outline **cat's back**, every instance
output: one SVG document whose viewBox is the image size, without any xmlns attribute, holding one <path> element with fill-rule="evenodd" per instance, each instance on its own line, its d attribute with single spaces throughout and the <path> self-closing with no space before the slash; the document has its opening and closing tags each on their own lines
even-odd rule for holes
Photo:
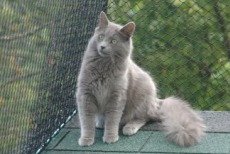
<svg viewBox="0 0 230 154">
<path fill-rule="evenodd" d="M 129 66 L 129 71 L 130 77 L 131 75 L 134 79 L 141 80 L 145 80 L 143 79 L 148 80 L 152 80 L 152 79 L 149 73 L 136 64 L 132 59 Z"/>
<path fill-rule="evenodd" d="M 129 92 L 131 96 L 130 97 L 136 96 L 138 95 L 142 95 L 143 93 L 153 95 L 155 95 L 157 90 L 156 91 L 156 87 L 155 83 L 149 73 L 144 70 L 135 63 L 132 61 L 129 68 Z"/>
</svg>

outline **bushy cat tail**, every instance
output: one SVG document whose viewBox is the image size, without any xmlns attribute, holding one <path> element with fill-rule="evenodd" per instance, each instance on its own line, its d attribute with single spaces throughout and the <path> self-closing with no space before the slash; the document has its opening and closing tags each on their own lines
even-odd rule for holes
<svg viewBox="0 0 230 154">
<path fill-rule="evenodd" d="M 165 130 L 166 136 L 168 140 L 181 146 L 190 146 L 195 144 L 199 142 L 200 138 L 204 135 L 205 130 L 205 126 L 202 119 L 190 106 L 188 103 L 180 99 L 174 97 L 170 97 L 163 100 L 161 100 L 161 105 L 159 108 L 159 113 L 160 119 L 162 122 L 163 129 Z"/>
</svg>

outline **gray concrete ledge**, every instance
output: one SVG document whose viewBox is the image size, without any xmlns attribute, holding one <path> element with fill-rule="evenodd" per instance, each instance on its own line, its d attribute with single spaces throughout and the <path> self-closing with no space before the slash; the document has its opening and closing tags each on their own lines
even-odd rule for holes
<svg viewBox="0 0 230 154">
<path fill-rule="evenodd" d="M 230 111 L 199 111 L 198 113 L 202 116 L 204 120 L 207 127 L 207 132 L 230 132 Z M 140 130 L 147 131 L 161 130 L 161 127 L 159 123 L 154 123 L 152 122 L 144 126 L 144 127 Z M 79 122 L 77 114 L 71 119 L 70 123 L 69 121 L 65 127 L 66 128 L 79 128 Z"/>
<path fill-rule="evenodd" d="M 167 154 L 176 153 L 183 153 L 215 154 L 219 153 L 226 154 L 230 154 L 230 112 L 220 112 L 206 111 L 202 111 L 198 113 L 203 117 L 205 122 L 207 126 L 207 131 L 206 135 L 202 138 L 200 143 L 190 147 L 180 147 L 171 143 L 167 141 L 163 132 L 153 130 L 160 130 L 160 123 L 150 123 L 145 126 L 136 134 L 132 136 L 124 136 L 120 131 L 120 136 L 119 141 L 113 144 L 106 144 L 102 142 L 103 130 L 101 129 L 96 129 L 95 143 L 89 147 L 80 147 L 77 143 L 80 136 L 79 122 L 76 114 L 59 133 L 55 136 L 41 154 L 73 154 L 77 153 L 81 154 L 86 153 L 94 153 L 98 154 L 101 153 L 105 154 L 132 153 L 152 153 L 156 154 L 163 153 Z"/>
</svg>

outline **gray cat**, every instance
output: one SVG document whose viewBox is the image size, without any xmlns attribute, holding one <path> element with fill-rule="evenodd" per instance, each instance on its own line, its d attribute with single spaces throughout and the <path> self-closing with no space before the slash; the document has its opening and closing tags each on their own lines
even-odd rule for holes
<svg viewBox="0 0 230 154">
<path fill-rule="evenodd" d="M 81 136 L 79 140 L 79 145 L 84 146 L 88 146 L 94 144 L 95 131 L 95 127 L 104 128 L 104 132 L 103 141 L 107 143 L 113 143 L 117 141 L 119 137 L 118 133 L 120 125 L 123 129 L 122 130 L 124 135 L 133 135 L 148 121 L 156 119 L 160 119 L 166 133 L 166 137 L 171 141 L 181 146 L 189 146 L 198 142 L 200 138 L 204 133 L 205 127 L 201 118 L 192 109 L 187 103 L 174 97 L 170 97 L 163 100 L 157 99 L 157 89 L 155 84 L 150 75 L 134 63 L 131 57 L 133 48 L 132 41 L 132 36 L 135 29 L 135 25 L 132 21 L 123 26 L 119 25 L 109 21 L 104 12 L 101 12 L 98 25 L 95 30 L 95 33 L 89 41 L 87 48 L 84 54 L 83 60 L 78 80 L 77 101 L 81 130 Z"/>
</svg>

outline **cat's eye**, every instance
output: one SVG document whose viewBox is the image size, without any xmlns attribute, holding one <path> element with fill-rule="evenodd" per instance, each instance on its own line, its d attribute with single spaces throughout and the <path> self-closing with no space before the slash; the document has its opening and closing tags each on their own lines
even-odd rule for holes
<svg viewBox="0 0 230 154">
<path fill-rule="evenodd" d="M 103 40 L 104 39 L 104 35 L 102 34 L 100 34 L 98 38 L 100 39 L 98 40 Z"/>
<path fill-rule="evenodd" d="M 116 39 L 112 39 L 111 42 L 113 44 L 117 44 L 117 40 Z"/>
</svg>

